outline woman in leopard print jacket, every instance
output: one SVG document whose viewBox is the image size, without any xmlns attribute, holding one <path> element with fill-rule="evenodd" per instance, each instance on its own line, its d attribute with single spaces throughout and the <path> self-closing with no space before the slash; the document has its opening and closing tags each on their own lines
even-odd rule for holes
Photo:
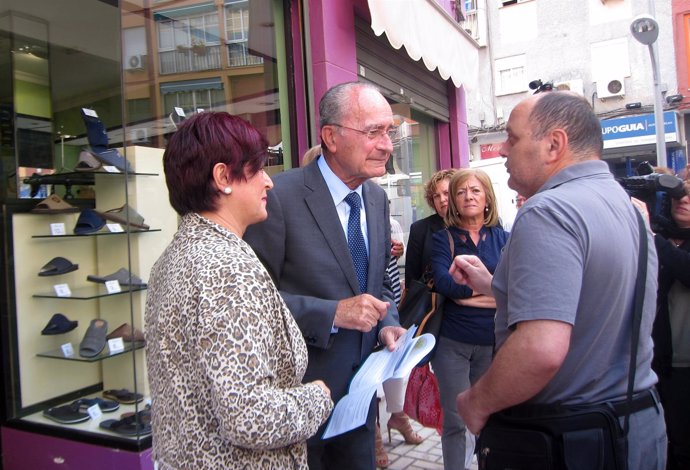
<svg viewBox="0 0 690 470">
<path fill-rule="evenodd" d="M 266 193 L 273 183 L 264 171 L 267 143 L 257 130 L 239 118 L 225 113 L 201 113 L 186 121 L 171 138 L 163 159 L 171 205 L 183 217 L 176 235 L 152 269 L 145 308 L 147 365 L 151 391 L 154 456 L 160 469 L 307 469 L 306 441 L 328 417 L 332 407 L 329 390 L 322 381 L 301 384 L 307 364 L 307 347 L 293 318 L 272 281 L 250 246 L 241 239 L 247 226 L 266 219 Z"/>
</svg>

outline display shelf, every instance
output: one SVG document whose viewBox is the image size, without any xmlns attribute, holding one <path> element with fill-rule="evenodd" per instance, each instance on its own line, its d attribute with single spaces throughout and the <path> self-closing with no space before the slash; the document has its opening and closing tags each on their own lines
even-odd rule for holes
<svg viewBox="0 0 690 470">
<path fill-rule="evenodd" d="M 46 238 L 53 239 L 81 237 L 103 236 L 112 235 L 121 235 L 129 233 L 133 234 L 137 233 L 160 232 L 162 229 L 134 229 L 129 231 L 125 230 L 121 232 L 111 232 L 105 231 L 86 234 L 75 234 L 53 235 L 32 235 L 32 238 Z"/>
<path fill-rule="evenodd" d="M 121 292 L 109 292 L 104 283 L 88 282 L 87 274 L 103 276 L 123 268 L 146 280 L 154 263 L 174 236 L 179 218 L 161 194 L 167 194 L 162 168 L 162 149 L 130 146 L 127 150 L 127 160 L 140 172 L 112 173 L 106 171 L 45 175 L 76 186 L 77 180 L 94 184 L 94 199 L 75 200 L 73 205 L 79 209 L 116 208 L 125 204 L 145 216 L 149 229 L 137 228 L 124 223 L 110 231 L 106 226 L 96 233 L 72 234 L 79 212 L 51 214 L 30 213 L 37 201 L 26 201 L 20 208 L 4 213 L 9 243 L 8 271 L 13 275 L 8 289 L 12 294 L 11 315 L 0 326 L 10 353 L 4 355 L 4 366 L 11 381 L 5 409 L 9 410 L 3 429 L 4 437 L 12 435 L 8 447 L 19 449 L 10 457 L 3 451 L 3 464 L 13 458 L 17 465 L 3 468 L 72 468 L 81 470 L 93 468 L 93 462 L 110 462 L 127 454 L 128 464 L 107 467 L 153 470 L 150 436 L 122 436 L 98 426 L 105 419 L 120 419 L 122 413 L 134 409 L 131 405 L 89 421 L 72 425 L 57 423 L 41 415 L 44 409 L 104 390 L 124 388 L 148 395 L 144 342 L 114 344 L 112 354 L 107 343 L 99 355 L 88 358 L 79 356 L 79 347 L 93 319 L 100 319 L 114 326 L 127 323 L 142 331 L 146 296 L 146 286 L 121 285 Z M 40 335 L 48 316 L 59 311 L 66 312 L 71 320 L 79 322 L 76 328 L 59 337 Z M 46 261 L 57 256 L 74 261 L 80 269 L 55 276 L 36 276 Z M 61 345 L 72 344 L 73 354 L 66 358 Z M 34 178 L 33 183 L 49 184 L 46 180 Z M 87 451 L 99 458 L 82 458 Z M 27 461 L 27 453 L 36 459 Z"/>
<path fill-rule="evenodd" d="M 33 175 L 23 180 L 24 184 L 35 185 L 53 184 L 58 185 L 91 185 L 95 184 L 95 180 L 94 175 L 147 176 L 159 176 L 159 173 L 140 172 L 104 171 L 86 171 L 80 172 L 75 171 L 69 172 L 55 173 L 47 175 Z"/>
<path fill-rule="evenodd" d="M 141 176 L 159 176 L 159 173 L 145 172 L 125 172 L 127 173 L 121 171 L 117 172 L 99 171 L 90 171 L 88 172 L 77 172 L 61 173 L 55 174 L 52 176 L 68 175 L 68 176 L 88 174 L 101 175 L 111 175 L 116 176 L 114 175 Z"/>
<path fill-rule="evenodd" d="M 107 292 L 105 285 L 100 285 L 79 287 L 71 291 L 72 296 L 59 296 L 53 292 L 32 294 L 32 297 L 39 298 L 44 298 L 70 300 L 88 300 L 124 294 L 131 292 L 143 291 L 148 287 L 144 286 L 131 287 L 127 286 L 121 286 L 121 292 L 111 293 Z"/>
<path fill-rule="evenodd" d="M 133 413 L 144 410 L 147 404 L 151 403 L 150 397 L 145 396 L 143 400 L 136 405 L 132 404 L 120 404 L 120 408 L 113 412 L 105 413 L 97 420 L 91 419 L 80 423 L 72 424 L 62 424 L 49 419 L 44 416 L 41 411 L 24 416 L 22 420 L 49 427 L 81 431 L 91 434 L 104 436 L 136 442 L 138 438 L 145 438 L 151 436 L 127 436 L 115 433 L 99 427 L 101 421 L 109 419 L 120 419 L 124 413 Z M 95 398 L 97 397 L 104 398 L 100 395 L 90 395 L 83 398 Z M 62 405 L 72 403 L 67 402 Z"/>
<path fill-rule="evenodd" d="M 55 359 L 91 363 L 100 361 L 136 350 L 145 348 L 145 342 L 132 342 L 130 343 L 124 343 L 124 347 L 123 350 L 112 353 L 109 350 L 107 344 L 102 353 L 98 355 L 90 358 L 81 356 L 77 353 L 71 356 L 65 356 L 62 350 L 58 349 L 40 353 L 37 354 L 38 357 L 50 358 Z"/>
</svg>

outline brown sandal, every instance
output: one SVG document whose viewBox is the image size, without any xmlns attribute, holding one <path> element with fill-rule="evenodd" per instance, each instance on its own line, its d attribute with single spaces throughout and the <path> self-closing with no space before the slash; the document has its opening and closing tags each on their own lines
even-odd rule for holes
<svg viewBox="0 0 690 470">
<path fill-rule="evenodd" d="M 416 445 L 421 443 L 424 439 L 412 429 L 408 416 L 402 412 L 391 414 L 387 424 L 389 443 L 391 442 L 391 430 L 394 429 L 401 433 L 403 436 L 406 444 L 411 444 Z"/>
<path fill-rule="evenodd" d="M 377 422 L 375 433 L 375 449 L 376 467 L 381 468 L 387 468 L 389 465 L 389 458 L 385 449 L 384 446 L 380 430 L 380 427 Z"/>
</svg>

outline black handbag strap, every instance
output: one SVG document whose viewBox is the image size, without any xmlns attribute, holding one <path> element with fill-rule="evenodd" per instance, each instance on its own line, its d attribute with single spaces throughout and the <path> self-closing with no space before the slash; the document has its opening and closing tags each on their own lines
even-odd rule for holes
<svg viewBox="0 0 690 470">
<path fill-rule="evenodd" d="M 449 242 L 451 265 L 453 264 L 454 256 L 454 240 L 450 231 L 448 228 L 445 228 L 448 238 Z"/>
<path fill-rule="evenodd" d="M 428 286 L 430 290 L 433 290 L 433 276 L 432 271 L 431 264 L 428 264 L 420 280 Z M 452 264 L 454 257 L 454 241 L 449 229 L 447 228 L 444 229 L 448 236 L 450 253 L 451 263 Z"/>
<path fill-rule="evenodd" d="M 638 346 L 640 334 L 643 304 L 645 295 L 647 266 L 648 258 L 648 247 L 646 226 L 642 217 L 639 211 L 634 209 L 638 222 L 640 235 L 640 239 L 638 261 L 638 269 L 634 295 L 633 326 L 632 324 L 631 347 L 627 396 L 626 411 L 624 419 L 624 435 L 627 436 L 629 428 L 629 418 L 634 390 L 634 386 L 636 371 L 636 363 Z"/>
</svg>

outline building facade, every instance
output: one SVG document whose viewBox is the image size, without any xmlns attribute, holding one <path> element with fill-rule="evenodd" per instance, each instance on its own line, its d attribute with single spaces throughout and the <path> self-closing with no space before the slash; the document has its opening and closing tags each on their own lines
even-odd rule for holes
<svg viewBox="0 0 690 470">
<path fill-rule="evenodd" d="M 93 461 L 114 458 L 120 468 L 152 468 L 149 437 L 145 432 L 123 437 L 98 426 L 103 417 L 94 416 L 81 423 L 56 422 L 47 411 L 109 389 L 125 389 L 148 397 L 142 345 L 109 343 L 104 352 L 91 360 L 74 353 L 91 320 L 104 319 L 114 328 L 124 321 L 142 330 L 144 290 L 108 291 L 83 286 L 83 271 L 102 276 L 122 266 L 146 280 L 151 266 L 175 232 L 176 218 L 168 203 L 160 161 L 167 140 L 179 123 L 196 112 L 225 111 L 244 117 L 266 135 L 269 142 L 269 171 L 275 173 L 300 165 L 302 153 L 318 142 L 318 102 L 325 89 L 345 81 L 366 81 L 376 84 L 405 121 L 386 175 L 377 182 L 388 192 L 393 216 L 405 227 L 430 213 L 423 196 L 423 184 L 436 169 L 469 165 L 470 155 L 466 109 L 467 90 L 478 87 L 479 45 L 461 25 L 464 4 L 448 0 L 143 0 L 122 2 L 111 0 L 0 0 L 0 199 L 3 204 L 3 266 L 0 283 L 5 288 L 0 319 L 0 339 L 3 350 L 2 440 L 4 468 L 50 468 L 67 463 L 73 468 L 92 468 Z M 70 228 L 78 222 L 76 212 L 30 213 L 51 193 L 78 210 L 107 209 L 128 204 L 145 217 L 150 230 L 108 227 L 110 231 L 78 236 Z M 93 172 L 75 171 L 84 163 L 83 150 L 95 152 L 97 147 L 116 149 L 128 163 L 128 168 L 105 165 Z M 80 269 L 57 280 L 35 276 L 43 264 L 56 254 L 73 259 Z M 63 335 L 47 337 L 40 333 L 50 313 L 58 311 L 79 321 L 79 326 Z M 145 401 L 129 405 L 137 413 Z"/>
<path fill-rule="evenodd" d="M 499 144 L 505 139 L 504 127 L 511 110 L 522 99 L 540 86 L 571 90 L 586 97 L 602 121 L 605 144 L 604 157 L 618 176 L 629 174 L 640 161 L 656 163 L 655 132 L 653 113 L 654 87 L 652 68 L 648 47 L 635 40 L 630 29 L 633 19 L 641 14 L 651 14 L 658 22 L 659 36 L 655 44 L 659 62 L 660 89 L 665 120 L 665 138 L 670 167 L 679 168 L 685 166 L 687 146 L 684 114 L 688 102 L 687 13 L 688 1 L 652 2 L 645 0 L 587 0 L 580 2 L 559 2 L 536 0 L 467 0 L 467 7 L 471 21 L 464 24 L 479 43 L 486 46 L 480 50 L 480 76 L 492 78 L 481 81 L 476 93 L 467 94 L 472 160 L 496 158 Z"/>
</svg>

